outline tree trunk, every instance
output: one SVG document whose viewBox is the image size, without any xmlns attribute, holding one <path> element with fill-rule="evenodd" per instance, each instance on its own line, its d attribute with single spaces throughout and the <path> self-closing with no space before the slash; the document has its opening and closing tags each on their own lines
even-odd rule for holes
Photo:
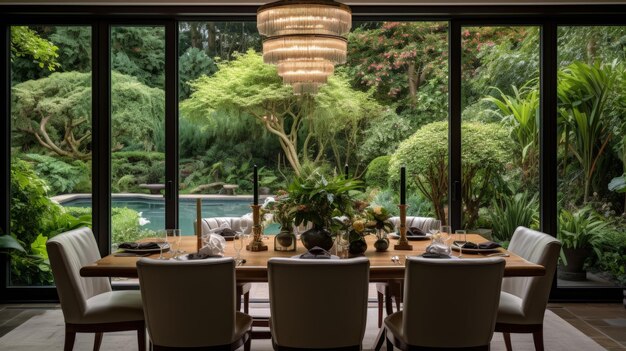
<svg viewBox="0 0 626 351">
<path fill-rule="evenodd" d="M 408 65 L 407 73 L 408 79 L 408 85 L 410 98 L 413 105 L 415 105 L 416 101 L 417 83 L 417 79 L 415 63 L 411 61 Z"/>
</svg>

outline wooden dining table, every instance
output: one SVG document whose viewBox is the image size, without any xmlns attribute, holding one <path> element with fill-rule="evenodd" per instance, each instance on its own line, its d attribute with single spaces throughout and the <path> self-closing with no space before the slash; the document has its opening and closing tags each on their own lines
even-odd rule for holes
<svg viewBox="0 0 626 351">
<path fill-rule="evenodd" d="M 413 250 L 393 250 L 393 246 L 398 239 L 390 239 L 390 249 L 383 252 L 376 252 L 372 246 L 376 238 L 372 236 L 366 236 L 368 248 L 364 254 L 370 261 L 370 281 L 375 282 L 404 278 L 404 265 L 407 256 L 413 256 L 423 254 L 431 240 L 410 240 Z M 241 250 L 241 258 L 245 259 L 245 263 L 236 267 L 236 277 L 238 282 L 268 282 L 267 265 L 268 260 L 273 257 L 290 257 L 303 253 L 307 250 L 299 243 L 296 252 L 274 251 L 273 242 L 273 236 L 265 236 L 264 243 L 269 247 L 267 251 L 252 252 L 245 249 Z M 114 277 L 137 278 L 136 262 L 142 257 L 136 256 L 122 256 L 111 254 L 81 268 L 80 273 L 82 277 Z M 505 259 L 506 263 L 504 277 L 537 276 L 545 275 L 545 267 L 531 262 L 500 247 L 497 251 L 508 255 Z M 195 236 L 183 236 L 181 242 L 181 249 L 188 252 L 197 252 L 197 240 Z M 236 253 L 232 241 L 226 241 L 226 247 L 224 255 L 234 257 Z M 486 242 L 488 240 L 477 234 L 467 234 L 467 240 L 476 243 Z M 464 252 L 461 259 L 472 259 L 487 256 L 483 254 L 471 254 Z M 158 258 L 160 254 L 156 253 L 146 257 Z M 459 252 L 453 251 L 453 256 L 459 256 Z M 398 256 L 398 260 L 392 260 L 392 256 Z M 170 257 L 170 253 L 165 253 L 165 257 Z"/>
</svg>

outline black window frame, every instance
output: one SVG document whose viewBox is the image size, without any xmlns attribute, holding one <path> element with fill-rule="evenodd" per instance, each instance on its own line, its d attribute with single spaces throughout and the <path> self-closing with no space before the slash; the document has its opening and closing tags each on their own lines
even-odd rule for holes
<svg viewBox="0 0 626 351">
<path fill-rule="evenodd" d="M 178 225 L 178 182 L 178 22 L 183 21 L 255 21 L 256 6 L 99 6 L 41 5 L 0 5 L 0 35 L 2 39 L 0 62 L 3 83 L 0 89 L 3 120 L 0 126 L 0 152 L 2 159 L 0 170 L 0 193 L 8 194 L 0 202 L 0 230 L 5 233 L 9 223 L 10 163 L 10 27 L 14 25 L 44 24 L 92 26 L 92 112 L 93 144 L 92 192 L 93 226 L 101 253 L 108 254 L 110 247 L 111 176 L 110 127 L 110 27 L 117 25 L 165 25 L 166 67 L 165 95 L 166 141 L 166 226 Z M 540 108 L 542 116 L 540 130 L 540 208 L 541 230 L 556 236 L 557 224 L 556 119 L 557 31 L 559 26 L 626 26 L 626 5 L 562 5 L 430 6 L 352 6 L 354 21 L 447 21 L 449 25 L 448 45 L 449 49 L 449 156 L 450 224 L 458 229 L 461 222 L 461 200 L 459 194 L 461 159 L 460 127 L 461 123 L 461 28 L 465 26 L 497 26 L 515 25 L 540 27 Z M 55 287 L 8 287 L 9 262 L 6 254 L 0 254 L 0 294 L 2 302 L 57 301 Z M 615 287 L 597 288 L 557 287 L 555 278 L 551 295 L 552 301 L 621 301 L 623 288 Z"/>
</svg>

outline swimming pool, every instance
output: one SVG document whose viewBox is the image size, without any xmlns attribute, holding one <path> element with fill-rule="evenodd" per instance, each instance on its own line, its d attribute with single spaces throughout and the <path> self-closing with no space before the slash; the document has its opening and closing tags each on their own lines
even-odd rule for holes
<svg viewBox="0 0 626 351">
<path fill-rule="evenodd" d="M 140 197 L 113 197 L 112 202 L 112 207 L 117 208 L 129 208 L 141 213 L 141 216 L 148 221 L 143 227 L 147 229 L 158 230 L 165 228 L 165 203 L 163 198 L 157 198 L 153 199 Z M 202 199 L 202 217 L 238 217 L 251 212 L 250 204 L 252 199 Z M 184 235 L 193 235 L 194 231 L 193 224 L 196 217 L 196 199 L 179 199 L 179 226 Z M 69 207 L 91 207 L 91 198 L 75 198 L 61 203 L 62 206 Z M 278 232 L 278 224 L 272 224 L 265 229 L 266 234 L 274 234 Z"/>
</svg>

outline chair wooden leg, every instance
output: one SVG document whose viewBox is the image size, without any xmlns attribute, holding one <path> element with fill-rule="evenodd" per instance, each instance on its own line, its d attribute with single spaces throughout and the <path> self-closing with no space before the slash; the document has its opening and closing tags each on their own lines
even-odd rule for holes
<svg viewBox="0 0 626 351">
<path fill-rule="evenodd" d="M 76 336 L 76 332 L 74 331 L 69 330 L 66 326 L 65 334 L 64 351 L 72 351 L 73 349 L 74 344 Z"/>
<path fill-rule="evenodd" d="M 387 292 L 385 295 L 385 306 L 387 315 L 389 315 L 393 314 L 393 308 L 392 297 L 389 291 L 387 291 Z"/>
<path fill-rule="evenodd" d="M 241 303 L 242 299 L 241 298 L 241 294 L 237 293 L 236 296 L 236 311 L 241 311 Z"/>
<path fill-rule="evenodd" d="M 536 351 L 542 351 L 544 350 L 543 339 L 543 331 L 542 329 L 534 332 L 533 333 L 533 339 Z"/>
<path fill-rule="evenodd" d="M 383 313 L 383 302 L 384 296 L 382 293 L 378 292 L 377 291 L 378 310 L 378 326 L 380 329 L 382 325 Z"/>
<path fill-rule="evenodd" d="M 94 345 L 93 350 L 95 351 L 99 351 L 100 347 L 102 342 L 103 334 L 102 332 L 96 332 L 95 335 Z"/>
<path fill-rule="evenodd" d="M 401 298 L 397 297 L 399 296 L 394 296 L 394 298 L 396 305 L 396 310 L 399 311 L 401 310 L 401 305 L 400 307 L 401 302 Z"/>
<path fill-rule="evenodd" d="M 249 302 L 250 296 L 249 292 L 248 292 L 244 294 L 243 298 L 243 302 L 244 306 L 243 306 L 245 315 L 246 314 L 249 314 Z"/>
<path fill-rule="evenodd" d="M 142 326 L 142 327 L 137 330 L 138 346 L 138 350 L 141 351 L 146 351 L 146 334 L 145 327 Z"/>
<path fill-rule="evenodd" d="M 505 343 L 506 349 L 508 351 L 512 351 L 512 347 L 510 333 L 506 332 L 503 332 L 503 338 Z"/>
<path fill-rule="evenodd" d="M 386 350 L 389 351 L 393 351 L 394 349 L 393 343 L 392 342 L 390 338 L 388 337 L 386 337 Z"/>
<path fill-rule="evenodd" d="M 249 336 L 245 342 L 244 345 L 244 351 L 251 351 L 251 340 L 252 338 L 250 334 Z"/>
</svg>

